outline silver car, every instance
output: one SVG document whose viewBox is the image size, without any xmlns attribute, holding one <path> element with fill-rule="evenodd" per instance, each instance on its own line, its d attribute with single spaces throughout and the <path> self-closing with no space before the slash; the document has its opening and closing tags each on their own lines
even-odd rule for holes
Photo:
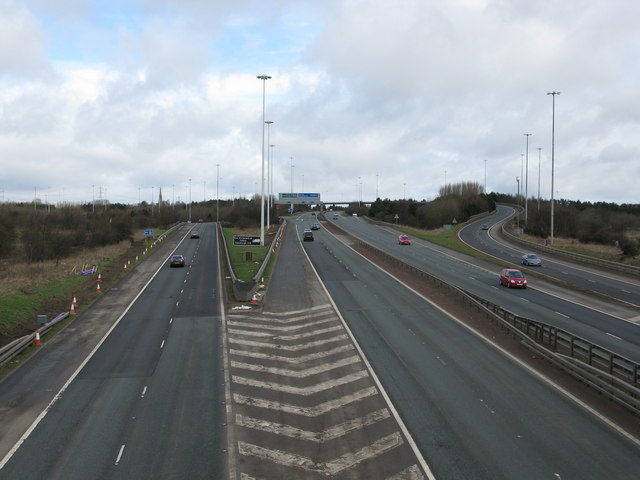
<svg viewBox="0 0 640 480">
<path fill-rule="evenodd" d="M 522 256 L 522 263 L 523 265 L 532 266 L 541 266 L 542 264 L 542 260 L 535 254 L 531 253 L 527 253 Z"/>
</svg>

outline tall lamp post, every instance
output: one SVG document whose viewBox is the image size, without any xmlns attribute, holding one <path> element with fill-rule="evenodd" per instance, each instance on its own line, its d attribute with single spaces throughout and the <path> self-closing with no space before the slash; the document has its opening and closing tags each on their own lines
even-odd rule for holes
<svg viewBox="0 0 640 480">
<path fill-rule="evenodd" d="M 269 200 L 267 204 L 267 223 L 266 221 L 267 229 L 270 224 L 270 198 L 269 182 L 270 174 L 269 176 L 270 164 L 270 148 L 267 149 L 267 197 Z M 271 121 L 267 121 L 263 122 L 267 125 L 267 146 L 269 147 L 270 143 L 270 126 L 275 122 Z"/>
<path fill-rule="evenodd" d="M 291 182 L 290 193 L 294 193 L 294 162 L 293 164 L 294 157 L 292 156 L 290 157 L 291 163 L 291 176 L 290 180 Z M 294 205 L 292 202 L 290 205 L 290 213 L 292 214 L 294 210 Z"/>
<path fill-rule="evenodd" d="M 270 79 L 273 77 L 263 74 L 256 77 L 263 81 L 262 123 L 262 152 L 261 175 L 261 209 L 260 232 L 260 245 L 264 247 L 264 223 L 265 219 L 264 216 L 265 212 L 264 197 L 264 180 L 265 158 L 265 148 L 264 135 L 265 113 L 265 98 L 266 80 Z"/>
<path fill-rule="evenodd" d="M 554 138 L 555 134 L 555 96 L 560 94 L 560 92 L 553 91 L 546 94 L 548 95 L 552 95 L 552 131 L 551 154 L 551 161 L 552 165 L 551 172 L 551 205 L 550 228 L 550 242 L 553 246 L 554 234 L 554 162 L 555 142 Z"/>
<path fill-rule="evenodd" d="M 528 225 L 528 157 L 529 137 L 533 134 L 525 133 L 526 139 L 526 156 L 525 179 L 524 177 L 525 185 L 525 225 Z"/>
<path fill-rule="evenodd" d="M 219 220 L 219 170 L 220 164 L 216 164 L 217 175 L 216 180 L 217 185 L 216 190 L 216 221 L 218 224 Z"/>
<path fill-rule="evenodd" d="M 519 234 L 519 230 L 520 206 L 520 178 L 516 176 L 517 188 L 518 208 L 517 222 L 517 226 L 518 232 Z"/>
<path fill-rule="evenodd" d="M 273 149 L 277 145 L 271 144 L 268 145 L 269 149 L 269 168 L 270 172 L 269 177 L 269 184 L 268 188 L 269 194 L 269 207 L 270 209 L 273 205 L 273 168 L 274 156 Z"/>
</svg>

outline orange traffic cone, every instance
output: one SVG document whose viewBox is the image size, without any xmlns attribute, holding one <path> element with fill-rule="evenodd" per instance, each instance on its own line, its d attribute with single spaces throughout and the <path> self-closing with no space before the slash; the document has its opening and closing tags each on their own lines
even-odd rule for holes
<svg viewBox="0 0 640 480">
<path fill-rule="evenodd" d="M 70 313 L 72 315 L 76 313 L 75 311 L 75 307 L 72 302 L 70 310 L 69 314 Z"/>
<path fill-rule="evenodd" d="M 38 346 L 41 345 L 40 335 L 39 333 L 39 329 L 36 329 L 35 334 L 35 340 L 34 345 Z"/>
<path fill-rule="evenodd" d="M 73 304 L 75 306 L 77 306 L 77 302 L 76 297 L 73 297 L 72 305 Z"/>
<path fill-rule="evenodd" d="M 128 269 L 127 268 L 127 264 L 125 262 L 124 266 L 124 270 Z"/>
<path fill-rule="evenodd" d="M 97 293 L 101 293 L 101 290 L 100 283 L 97 283 L 97 287 L 96 291 Z"/>
<path fill-rule="evenodd" d="M 257 305 L 257 296 L 256 292 L 253 292 L 251 302 L 252 305 Z"/>
<path fill-rule="evenodd" d="M 97 282 L 100 282 L 101 280 L 101 273 L 98 274 Z"/>
</svg>

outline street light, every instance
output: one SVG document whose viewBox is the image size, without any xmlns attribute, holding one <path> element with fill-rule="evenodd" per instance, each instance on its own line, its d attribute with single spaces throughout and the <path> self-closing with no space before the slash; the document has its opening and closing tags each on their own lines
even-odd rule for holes
<svg viewBox="0 0 640 480">
<path fill-rule="evenodd" d="M 525 133 L 526 139 L 526 163 L 525 186 L 525 225 L 528 225 L 528 152 L 529 136 L 533 135 L 532 134 L 528 133 Z"/>
<path fill-rule="evenodd" d="M 216 180 L 217 180 L 216 195 L 216 222 L 219 223 L 219 170 L 220 164 L 216 164 L 217 175 Z"/>
<path fill-rule="evenodd" d="M 290 157 L 291 163 L 291 182 L 290 193 L 294 193 L 294 166 L 293 162 L 294 158 L 293 156 Z M 294 205 L 292 202 L 290 205 L 290 213 L 292 214 L 294 210 Z"/>
<path fill-rule="evenodd" d="M 256 77 L 263 81 L 263 86 L 262 125 L 262 155 L 261 178 L 261 209 L 260 232 L 260 245 L 264 247 L 264 178 L 264 167 L 265 169 L 264 160 L 264 143 L 264 134 L 265 112 L 265 98 L 266 80 L 267 80 L 273 77 L 263 74 Z"/>
<path fill-rule="evenodd" d="M 273 205 L 273 199 L 272 201 L 273 193 L 273 164 L 274 160 L 273 155 L 273 149 L 277 145 L 271 144 L 268 145 L 269 149 L 269 168 L 270 172 L 269 177 L 269 184 L 268 188 L 269 194 L 269 207 L 271 208 Z"/>
<path fill-rule="evenodd" d="M 520 178 L 516 176 L 517 188 L 518 208 L 517 223 L 517 227 L 519 233 L 519 228 L 520 208 L 520 183 Z"/>
<path fill-rule="evenodd" d="M 270 200 L 269 181 L 269 167 L 270 163 L 269 156 L 270 148 L 267 151 L 267 196 Z M 274 123 L 273 121 L 266 121 L 264 122 L 267 126 L 267 145 L 271 144 L 270 143 L 270 125 Z M 270 224 L 270 209 L 268 203 L 267 208 L 267 220 L 266 225 L 269 226 Z"/>
<path fill-rule="evenodd" d="M 560 94 L 560 92 L 553 91 L 546 94 L 548 95 L 552 95 L 552 130 L 551 157 L 552 165 L 551 172 L 552 170 L 551 181 L 551 206 L 550 229 L 550 244 L 553 245 L 554 235 L 554 169 L 554 159 L 555 145 L 554 141 L 555 131 L 555 96 Z"/>
</svg>

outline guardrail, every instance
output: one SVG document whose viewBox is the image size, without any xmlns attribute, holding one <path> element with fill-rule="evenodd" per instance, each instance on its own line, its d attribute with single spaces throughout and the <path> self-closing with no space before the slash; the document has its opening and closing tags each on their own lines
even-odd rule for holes
<svg viewBox="0 0 640 480">
<path fill-rule="evenodd" d="M 610 399 L 636 413 L 640 413 L 640 368 L 639 364 L 569 332 L 538 321 L 518 316 L 501 307 L 440 279 L 385 252 L 350 234 L 336 226 L 345 234 L 353 238 L 356 244 L 388 262 L 400 267 L 421 278 L 449 292 L 477 310 L 521 340 L 523 345 L 535 351 L 550 362 L 598 391 Z"/>
<path fill-rule="evenodd" d="M 4 365 L 28 347 L 34 344 L 36 336 L 36 332 L 32 333 L 16 339 L 10 343 L 0 348 L 0 366 Z M 43 335 L 53 326 L 60 321 L 68 316 L 70 312 L 63 312 L 49 322 L 48 322 L 38 329 L 39 335 Z"/>
</svg>

